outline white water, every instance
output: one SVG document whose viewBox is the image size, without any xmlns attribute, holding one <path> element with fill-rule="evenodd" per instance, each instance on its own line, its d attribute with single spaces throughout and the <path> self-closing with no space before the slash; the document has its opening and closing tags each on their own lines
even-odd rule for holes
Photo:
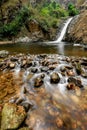
<svg viewBox="0 0 87 130">
<path fill-rule="evenodd" d="M 57 43 L 61 42 L 63 38 L 66 33 L 67 28 L 69 24 L 73 18 L 72 17 L 70 18 L 66 21 L 64 26 L 62 30 L 61 31 L 60 36 L 56 39 L 58 40 L 47 42 L 50 43 Z"/>
<path fill-rule="evenodd" d="M 68 26 L 72 19 L 73 18 L 69 18 L 66 22 L 61 32 L 59 38 L 55 41 L 57 42 L 61 42 L 66 32 Z"/>
</svg>

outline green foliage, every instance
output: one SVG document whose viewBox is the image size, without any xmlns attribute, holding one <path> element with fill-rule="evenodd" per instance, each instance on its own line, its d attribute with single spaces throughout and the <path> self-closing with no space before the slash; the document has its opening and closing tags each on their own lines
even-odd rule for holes
<svg viewBox="0 0 87 130">
<path fill-rule="evenodd" d="M 13 21 L 7 24 L 5 24 L 1 27 L 0 28 L 0 33 L 1 37 L 5 37 L 18 35 L 16 34 L 20 31 L 21 27 L 25 22 L 29 15 L 29 12 L 28 14 L 29 10 L 27 8 L 23 7 L 22 7 L 18 14 Z"/>
<path fill-rule="evenodd" d="M 74 16 L 78 14 L 79 12 L 76 8 L 74 4 L 70 3 L 69 2 L 68 8 L 69 16 Z"/>
</svg>

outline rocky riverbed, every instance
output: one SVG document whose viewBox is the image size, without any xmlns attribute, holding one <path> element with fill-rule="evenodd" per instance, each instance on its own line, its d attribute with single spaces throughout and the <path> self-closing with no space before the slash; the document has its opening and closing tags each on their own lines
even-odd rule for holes
<svg viewBox="0 0 87 130">
<path fill-rule="evenodd" d="M 23 54 L 19 54 L 17 55 L 9 55 L 5 58 L 4 59 L 0 58 L 0 122 L 1 130 L 13 130 L 11 129 L 20 130 L 87 130 L 87 58 L 85 57 L 70 57 L 58 55 L 49 55 L 45 54 L 37 55 Z"/>
</svg>

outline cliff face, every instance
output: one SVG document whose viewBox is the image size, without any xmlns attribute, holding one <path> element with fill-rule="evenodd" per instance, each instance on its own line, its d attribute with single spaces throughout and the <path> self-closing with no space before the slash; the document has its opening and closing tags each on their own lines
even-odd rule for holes
<svg viewBox="0 0 87 130">
<path fill-rule="evenodd" d="M 83 11 L 79 16 L 76 17 L 78 18 L 73 19 L 73 20 L 70 25 L 68 29 L 66 34 L 65 41 L 73 42 L 80 43 L 87 43 L 87 10 Z"/>
</svg>

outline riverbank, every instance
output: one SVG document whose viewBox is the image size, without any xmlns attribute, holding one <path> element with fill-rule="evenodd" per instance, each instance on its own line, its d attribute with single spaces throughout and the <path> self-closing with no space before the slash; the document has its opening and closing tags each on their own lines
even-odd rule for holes
<svg viewBox="0 0 87 130">
<path fill-rule="evenodd" d="M 22 54 L 18 54 L 14 56 L 12 55 L 8 55 L 5 59 L 0 62 L 0 104 L 1 124 L 1 128 L 4 129 L 8 129 L 35 130 L 39 129 L 40 130 L 49 130 L 47 129 L 55 130 L 53 129 L 58 130 L 58 129 L 62 130 L 77 129 L 86 130 L 87 128 L 87 112 L 86 114 L 87 108 L 87 104 L 86 100 L 87 96 L 87 58 L 85 57 L 76 57 L 72 56 L 72 57 L 57 55 L 59 54 L 48 54 L 34 55 L 26 54 L 28 55 Z M 21 116 L 20 112 L 24 113 Z M 14 111 L 14 114 L 11 112 Z M 9 124 L 8 126 L 8 122 L 9 120 Z M 5 125 L 2 124 L 4 123 Z"/>
<path fill-rule="evenodd" d="M 0 45 L 7 44 L 13 44 L 15 42 L 11 41 L 0 41 Z"/>
</svg>

